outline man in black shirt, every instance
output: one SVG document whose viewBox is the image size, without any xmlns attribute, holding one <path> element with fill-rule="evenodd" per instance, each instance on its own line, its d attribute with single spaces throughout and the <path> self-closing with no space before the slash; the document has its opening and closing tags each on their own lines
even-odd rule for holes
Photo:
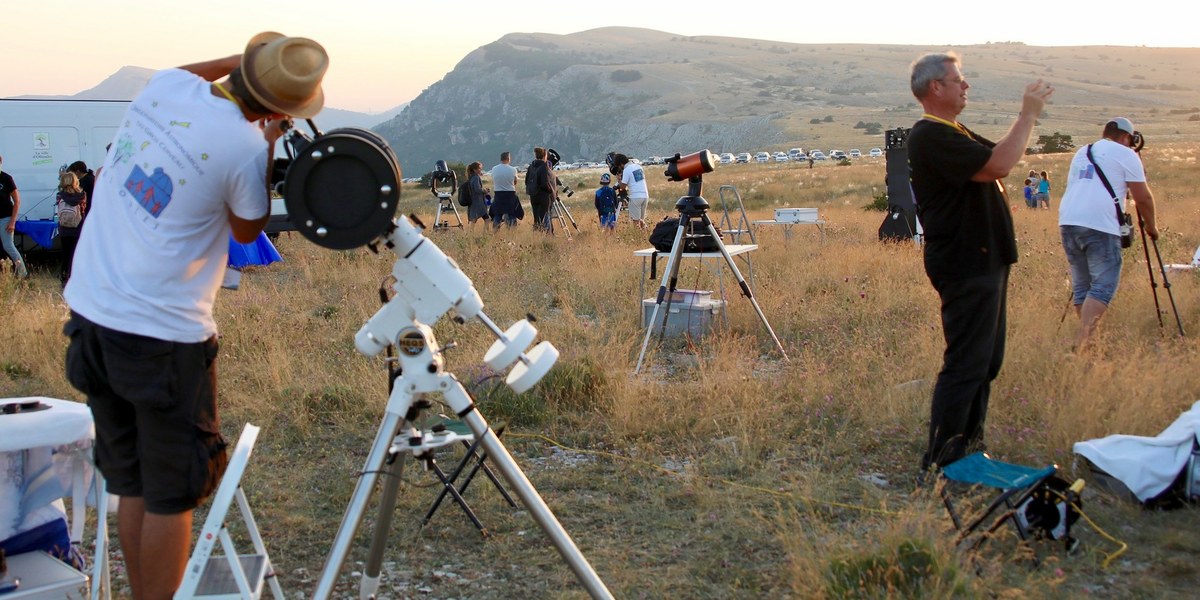
<svg viewBox="0 0 1200 600">
<path fill-rule="evenodd" d="M 955 53 L 925 55 L 912 64 L 911 88 L 926 114 L 912 127 L 907 140 L 911 184 L 924 235 L 924 262 L 926 273 L 941 299 L 941 314 L 946 347 L 932 398 L 929 444 L 921 463 L 922 469 L 945 466 L 973 451 L 983 449 L 983 435 L 991 382 L 997 375 L 1004 359 L 1007 285 L 1010 266 L 1018 260 L 1010 208 L 1001 182 L 1022 158 L 1036 119 L 1054 88 L 1040 80 L 1025 87 L 1020 115 L 999 142 L 991 142 L 955 121 L 966 105 L 968 86 Z"/>
<path fill-rule="evenodd" d="M 15 225 L 20 211 L 20 193 L 13 178 L 7 173 L 2 170 L 3 157 L 0 157 L 0 244 L 14 263 L 15 272 L 18 278 L 24 278 L 28 276 L 28 272 L 21 256 L 14 242 Z"/>
</svg>

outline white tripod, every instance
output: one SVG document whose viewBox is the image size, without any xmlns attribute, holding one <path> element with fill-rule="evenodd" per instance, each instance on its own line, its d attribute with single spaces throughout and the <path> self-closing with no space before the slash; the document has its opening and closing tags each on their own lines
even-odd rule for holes
<svg viewBox="0 0 1200 600">
<path fill-rule="evenodd" d="M 394 379 L 384 416 L 322 572 L 314 597 L 321 600 L 330 598 L 338 574 L 346 560 L 377 480 L 384 474 L 377 518 L 360 588 L 360 599 L 374 598 L 378 588 L 382 562 L 405 461 L 409 453 L 419 459 L 438 447 L 460 441 L 456 435 L 421 431 L 417 426 L 421 411 L 430 405 L 423 396 L 437 392 L 468 426 L 486 454 L 552 542 L 593 599 L 613 597 L 478 410 L 468 392 L 453 374 L 445 371 L 445 359 L 429 325 L 448 312 L 459 322 L 476 319 L 498 338 L 483 357 L 490 368 L 499 371 L 514 365 L 505 382 L 519 394 L 536 384 L 556 362 L 559 352 L 546 340 L 525 353 L 538 331 L 525 319 L 503 332 L 483 311 L 483 303 L 471 281 L 439 247 L 421 234 L 406 217 L 397 218 L 381 238 L 383 245 L 397 256 L 392 271 L 394 296 L 368 320 L 355 336 L 356 347 L 365 356 L 375 356 L 391 345 L 398 349 L 399 376 Z"/>
<path fill-rule="evenodd" d="M 435 191 L 434 193 L 438 201 L 433 228 L 434 231 L 448 230 L 452 227 L 456 227 L 462 229 L 464 225 L 459 212 L 453 201 L 451 193 L 445 192 L 439 192 Z M 450 224 L 449 219 L 442 221 L 443 213 L 451 211 L 457 224 Z"/>
</svg>

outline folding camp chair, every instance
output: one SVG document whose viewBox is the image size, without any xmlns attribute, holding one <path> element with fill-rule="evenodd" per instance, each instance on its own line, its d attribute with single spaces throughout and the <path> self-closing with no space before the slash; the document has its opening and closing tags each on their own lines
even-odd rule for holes
<svg viewBox="0 0 1200 600">
<path fill-rule="evenodd" d="M 432 452 L 416 458 L 423 460 L 441 483 L 441 488 L 437 497 L 432 504 L 422 522 L 422 527 L 429 522 L 447 495 L 450 495 L 484 537 L 490 535 L 462 495 L 478 473 L 482 471 L 500 493 L 510 507 L 516 508 L 516 503 L 492 470 L 485 462 L 487 457 L 479 447 L 479 442 L 463 421 L 443 417 L 442 420 L 432 426 L 431 430 L 438 434 L 448 434 L 456 436 L 466 451 L 454 470 L 448 476 L 434 460 Z M 494 428 L 497 438 L 502 436 L 506 425 L 501 423 Z M 460 485 L 455 485 L 458 479 L 469 466 L 469 471 Z"/>
<path fill-rule="evenodd" d="M 965 524 L 954 506 L 949 485 L 943 485 L 941 491 L 943 501 L 959 534 L 956 544 L 960 544 L 977 531 L 998 511 L 1002 511 L 970 547 L 975 550 L 1006 522 L 1011 523 L 1022 541 L 1041 535 L 1064 540 L 1067 551 L 1073 550 L 1077 542 L 1070 535 L 1070 526 L 1076 515 L 1071 505 L 1078 505 L 1078 493 L 1082 490 L 1083 479 L 1068 488 L 1062 480 L 1056 477 L 1058 467 L 1052 464 L 1041 469 L 1007 463 L 993 459 L 983 452 L 977 452 L 943 467 L 942 476 L 947 480 L 960 484 L 980 486 L 999 490 L 998 494 L 976 518 Z"/>
<path fill-rule="evenodd" d="M 241 480 L 259 431 L 258 427 L 246 424 L 233 452 L 217 491 L 213 498 L 207 517 L 185 571 L 184 578 L 174 597 L 178 600 L 195 598 L 252 600 L 261 597 L 264 582 L 268 582 L 274 599 L 284 600 L 284 596 L 241 485 Z M 235 499 L 253 546 L 254 554 L 239 555 L 225 524 L 226 517 Z M 216 541 L 220 542 L 224 556 L 212 556 Z"/>
</svg>

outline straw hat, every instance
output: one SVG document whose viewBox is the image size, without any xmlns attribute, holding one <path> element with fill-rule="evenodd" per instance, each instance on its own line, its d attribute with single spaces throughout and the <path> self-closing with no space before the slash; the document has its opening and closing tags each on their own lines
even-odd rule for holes
<svg viewBox="0 0 1200 600">
<path fill-rule="evenodd" d="M 249 93 L 265 107 L 278 113 L 294 117 L 307 118 L 315 116 L 323 107 L 324 98 L 321 82 L 328 66 L 328 57 L 323 47 L 311 39 L 285 36 L 276 32 L 262 32 L 251 38 L 241 58 L 241 72 Z"/>
</svg>

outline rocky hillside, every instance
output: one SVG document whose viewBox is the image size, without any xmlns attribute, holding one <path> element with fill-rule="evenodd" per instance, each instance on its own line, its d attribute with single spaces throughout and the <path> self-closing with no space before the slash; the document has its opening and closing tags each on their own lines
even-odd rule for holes
<svg viewBox="0 0 1200 600">
<path fill-rule="evenodd" d="M 428 88 L 398 116 L 375 127 L 392 145 L 406 171 L 414 175 L 427 171 L 437 159 L 494 164 L 501 150 L 512 150 L 518 163 L 529 161 L 534 145 L 556 148 L 566 160 L 601 160 L 607 151 L 621 151 L 638 157 L 706 149 L 731 152 L 786 149 L 791 146 L 830 148 L 882 146 L 882 136 L 863 126 L 875 123 L 884 129 L 909 125 L 921 115 L 908 88 L 908 66 L 919 54 L 946 48 L 851 44 L 800 44 L 720 37 L 685 37 L 647 29 L 603 28 L 567 35 L 513 33 L 470 53 L 443 79 Z M 972 86 L 965 122 L 986 135 L 1001 136 L 1018 108 L 1023 86 L 1039 76 L 1054 82 L 1058 91 L 1039 128 L 1090 137 L 1108 116 L 1125 113 L 1146 132 L 1159 128 L 1166 136 L 1200 133 L 1200 125 L 1187 119 L 1200 111 L 1200 89 L 1193 75 L 1200 66 L 1200 49 L 1031 47 L 1020 44 L 988 44 L 957 48 Z"/>
</svg>

